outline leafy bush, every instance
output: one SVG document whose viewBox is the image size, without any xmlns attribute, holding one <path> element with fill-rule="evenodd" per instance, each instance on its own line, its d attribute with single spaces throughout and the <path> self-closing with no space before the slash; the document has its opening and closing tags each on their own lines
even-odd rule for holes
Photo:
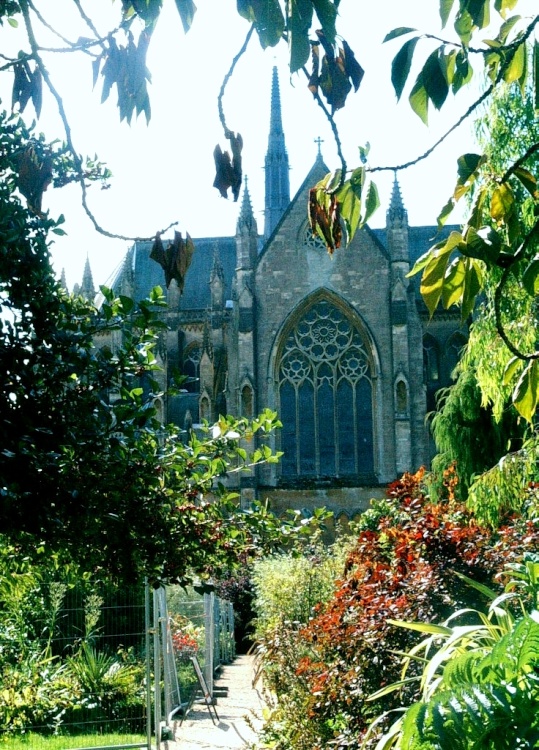
<svg viewBox="0 0 539 750">
<path fill-rule="evenodd" d="M 294 671 L 302 688 L 303 705 L 293 705 L 293 711 L 283 716 L 290 704 L 289 687 L 291 676 L 274 683 L 280 703 L 279 730 L 272 721 L 267 730 L 275 748 L 321 748 L 334 743 L 339 747 L 358 747 L 372 719 L 383 712 L 411 702 L 418 696 L 413 682 L 402 687 L 402 696 L 386 695 L 375 701 L 367 701 L 371 694 L 398 680 L 401 668 L 399 654 L 410 650 L 415 642 L 414 632 L 391 626 L 389 620 L 432 622 L 444 620 L 456 609 L 475 608 L 477 593 L 463 585 L 455 571 L 488 585 L 507 564 L 517 564 L 525 551 L 537 548 L 539 531 L 533 523 L 515 518 L 497 532 L 476 525 L 468 510 L 454 500 L 454 477 L 450 474 L 446 477 L 447 498 L 433 503 L 424 492 L 422 471 L 391 484 L 386 499 L 372 504 L 372 510 L 366 513 L 357 526 L 358 540 L 347 558 L 343 576 L 333 596 L 297 634 L 294 644 L 296 663 L 280 667 Z M 299 714 L 309 719 L 309 744 L 297 743 L 288 730 L 298 719 Z M 420 670 L 411 665 L 410 676 Z"/>
<path fill-rule="evenodd" d="M 297 665 L 307 656 L 313 653 L 312 648 L 300 635 L 302 629 L 314 614 L 317 606 L 331 598 L 335 590 L 335 579 L 343 570 L 347 544 L 343 539 L 329 549 L 316 539 L 302 554 L 275 555 L 255 562 L 252 579 L 254 588 L 255 630 L 257 642 L 257 655 L 270 705 L 262 740 L 271 747 L 286 747 L 310 750 L 317 736 L 313 732 L 313 724 L 305 708 L 309 698 L 309 683 L 305 676 L 297 672 Z"/>
<path fill-rule="evenodd" d="M 468 581 L 492 600 L 487 613 L 475 611 L 472 624 L 460 624 L 463 613 L 457 612 L 441 626 L 398 622 L 392 624 L 429 634 L 404 657 L 403 677 L 411 661 L 420 659 L 424 665 L 421 677 L 421 699 L 407 708 L 379 740 L 378 747 L 420 748 L 424 747 L 447 748 L 454 750 L 472 750 L 479 747 L 491 750 L 537 747 L 539 739 L 539 682 L 537 678 L 539 663 L 539 614 L 535 608 L 539 597 L 539 555 L 525 555 L 523 563 L 509 566 L 503 574 L 509 578 L 504 594 L 498 597 L 484 587 Z M 511 606 L 513 597 L 517 597 L 518 610 L 525 615 L 515 621 Z M 384 694 L 400 687 L 403 681 L 383 690 Z M 375 732 L 379 722 L 374 722 L 368 733 Z M 525 610 L 526 602 L 530 605 L 529 615 Z"/>
</svg>

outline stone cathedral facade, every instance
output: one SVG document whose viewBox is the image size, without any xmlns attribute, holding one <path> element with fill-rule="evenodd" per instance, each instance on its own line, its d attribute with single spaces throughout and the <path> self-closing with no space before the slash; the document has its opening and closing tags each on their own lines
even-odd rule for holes
<svg viewBox="0 0 539 750">
<path fill-rule="evenodd" d="M 243 502 L 253 497 L 269 498 L 276 510 L 326 505 L 344 520 L 355 516 L 381 487 L 402 473 L 428 463 L 430 447 L 425 418 L 437 389 L 448 383 L 466 335 L 456 314 L 442 313 L 430 321 L 418 292 L 418 280 L 406 277 L 415 260 L 431 246 L 437 227 L 410 227 L 398 184 L 395 180 L 384 229 L 358 231 L 351 244 L 330 257 L 321 243 L 310 235 L 307 219 L 307 190 L 328 172 L 319 150 L 313 166 L 295 196 L 290 198 L 288 153 L 285 146 L 278 80 L 274 69 L 272 88 L 269 143 L 265 163 L 265 205 L 263 234 L 258 231 L 247 186 L 243 193 L 235 237 L 199 238 L 182 297 L 173 281 L 168 291 L 167 333 L 162 336 L 158 355 L 162 365 L 164 386 L 175 369 L 191 377 L 183 394 L 166 398 L 160 406 L 163 420 L 185 426 L 216 418 L 220 412 L 250 417 L 267 406 L 277 411 L 284 426 L 275 437 L 275 448 L 285 452 L 281 464 L 262 467 L 253 475 L 240 478 Z M 163 270 L 149 258 L 151 244 L 137 243 L 129 251 L 113 288 L 140 300 L 156 285 L 164 286 Z"/>
</svg>

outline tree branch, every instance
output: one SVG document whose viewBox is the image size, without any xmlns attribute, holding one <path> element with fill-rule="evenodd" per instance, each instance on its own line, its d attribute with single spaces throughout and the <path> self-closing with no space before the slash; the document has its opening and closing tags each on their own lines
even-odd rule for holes
<svg viewBox="0 0 539 750">
<path fill-rule="evenodd" d="M 503 65 L 501 65 L 495 80 L 485 91 L 447 131 L 425 152 L 414 159 L 399 165 L 393 166 L 368 167 L 367 171 L 373 172 L 392 171 L 396 172 L 401 171 L 415 165 L 429 157 L 447 138 L 451 134 L 489 97 L 500 83 L 518 48 L 528 40 L 534 30 L 535 26 L 539 24 L 539 16 L 536 16 L 519 39 L 509 45 L 500 49 L 508 53 L 504 61 Z"/>
<path fill-rule="evenodd" d="M 528 148 L 528 149 L 504 174 L 501 179 L 501 182 L 506 182 L 512 174 L 526 162 L 531 156 L 539 151 L 539 141 Z"/>
<path fill-rule="evenodd" d="M 225 137 L 228 139 L 229 135 L 231 132 L 226 123 L 222 101 L 223 99 L 226 87 L 232 75 L 236 65 L 245 52 L 255 29 L 254 24 L 252 24 L 247 34 L 241 49 L 233 59 L 232 63 L 229 70 L 225 76 L 220 90 L 218 96 L 218 109 L 220 121 L 224 130 Z"/>
<path fill-rule="evenodd" d="M 155 235 L 143 238 L 124 235 L 111 232 L 103 228 L 96 219 L 88 204 L 87 195 L 87 189 L 82 161 L 74 145 L 71 129 L 64 106 L 62 98 L 54 85 L 46 67 L 39 53 L 39 47 L 33 29 L 29 13 L 29 0 L 20 0 L 20 5 L 34 59 L 50 92 L 56 101 L 59 114 L 63 125 L 66 138 L 67 147 L 74 161 L 75 170 L 78 176 L 77 181 L 80 185 L 82 196 L 82 205 L 84 210 L 97 232 L 107 237 L 131 242 L 140 241 L 152 241 Z M 178 222 L 172 222 L 163 232 L 178 224 Z"/>
<path fill-rule="evenodd" d="M 503 291 L 515 264 L 523 258 L 532 240 L 536 235 L 539 228 L 539 218 L 531 230 L 526 236 L 521 246 L 504 270 L 499 283 L 495 290 L 494 301 L 496 330 L 511 353 L 516 357 L 525 361 L 529 361 L 539 359 L 539 351 L 530 354 L 526 354 L 520 351 L 509 339 L 505 331 L 502 319 L 501 303 Z"/>
<path fill-rule="evenodd" d="M 341 163 L 341 175 L 340 180 L 335 192 L 342 187 L 346 179 L 347 165 L 342 149 L 342 145 L 338 129 L 333 116 L 325 105 L 318 91 L 313 92 L 313 97 L 318 105 L 324 113 L 330 124 L 337 149 L 339 159 Z M 310 76 L 305 66 L 301 68 L 308 80 L 310 80 Z"/>
</svg>

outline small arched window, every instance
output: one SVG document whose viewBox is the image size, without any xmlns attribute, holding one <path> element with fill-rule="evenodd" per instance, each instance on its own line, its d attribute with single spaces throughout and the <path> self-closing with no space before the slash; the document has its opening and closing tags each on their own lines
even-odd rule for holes
<svg viewBox="0 0 539 750">
<path fill-rule="evenodd" d="M 408 392 L 407 385 L 403 378 L 399 378 L 396 383 L 395 394 L 396 407 L 396 411 L 399 415 L 403 415 L 408 413 Z"/>
<path fill-rule="evenodd" d="M 241 392 L 241 415 L 251 420 L 254 414 L 253 399 L 253 392 L 252 388 L 248 385 L 244 385 Z"/>
</svg>

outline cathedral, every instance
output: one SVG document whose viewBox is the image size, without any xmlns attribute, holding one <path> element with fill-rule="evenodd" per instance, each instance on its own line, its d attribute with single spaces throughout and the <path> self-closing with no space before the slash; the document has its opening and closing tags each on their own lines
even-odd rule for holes
<svg viewBox="0 0 539 750">
<path fill-rule="evenodd" d="M 405 471 L 428 464 L 431 452 L 426 415 L 434 407 L 434 392 L 448 383 L 466 337 L 457 312 L 438 312 L 431 321 L 420 297 L 418 277 L 406 278 L 415 261 L 432 245 L 436 226 L 410 227 L 398 184 L 395 180 L 384 228 L 359 230 L 350 244 L 330 257 L 322 243 L 311 235 L 307 218 L 308 190 L 328 172 L 320 151 L 296 195 L 290 199 L 289 163 L 282 123 L 278 77 L 273 69 L 269 141 L 265 162 L 265 205 L 263 234 L 259 233 L 247 185 L 242 196 L 235 236 L 194 239 L 195 251 L 181 296 L 174 280 L 167 292 L 168 309 L 163 314 L 169 329 L 162 336 L 158 353 L 164 386 L 177 371 L 189 376 L 182 394 L 166 396 L 159 406 L 162 421 L 188 428 L 226 413 L 251 417 L 267 406 L 277 412 L 283 426 L 273 438 L 275 450 L 284 451 L 280 463 L 263 466 L 238 480 L 242 502 L 268 498 L 276 512 L 289 508 L 300 509 L 326 505 L 342 522 L 355 517 L 384 486 Z M 136 243 L 128 252 L 122 268 L 112 285 L 115 291 L 141 300 L 155 286 L 165 287 L 163 269 L 150 258 L 151 243 Z M 91 283 L 88 268 L 80 292 Z"/>
</svg>

